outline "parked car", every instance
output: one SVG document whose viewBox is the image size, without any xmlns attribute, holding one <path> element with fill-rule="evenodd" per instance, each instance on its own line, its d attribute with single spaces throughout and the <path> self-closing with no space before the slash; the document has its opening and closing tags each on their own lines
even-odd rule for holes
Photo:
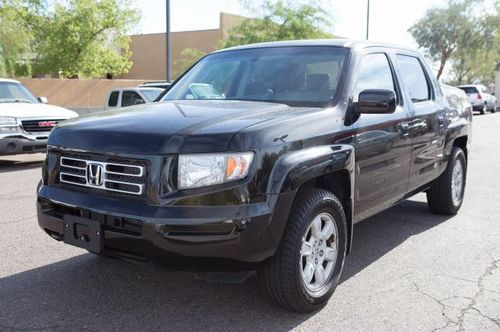
<svg viewBox="0 0 500 332">
<path fill-rule="evenodd" d="M 165 89 L 154 87 L 132 87 L 130 88 L 120 88 L 112 90 L 109 94 L 107 100 L 106 104 L 105 109 L 113 109 L 127 107 L 136 105 L 152 103 Z"/>
<path fill-rule="evenodd" d="M 490 111 L 493 114 L 496 110 L 496 97 L 488 93 L 488 89 L 482 85 L 462 85 L 457 87 L 463 91 L 468 95 L 469 100 L 473 107 L 473 110 L 478 111 L 482 114 L 485 114 L 486 111 Z"/>
<path fill-rule="evenodd" d="M 50 145 L 38 193 L 38 219 L 40 227 L 55 239 L 100 255 L 123 257 L 129 260 L 193 263 L 196 268 L 257 269 L 257 276 L 268 298 L 278 306 L 300 312 L 314 311 L 325 305 L 338 284 L 346 257 L 353 244 L 353 225 L 420 192 L 426 191 L 430 211 L 453 216 L 460 210 L 464 196 L 472 115 L 450 103 L 421 54 L 409 49 L 381 44 L 337 39 L 265 43 L 222 50 L 206 56 L 177 81 L 161 102 L 137 107 L 111 114 L 88 116 L 57 127 L 49 138 Z M 210 93 L 193 94 L 192 87 L 210 86 Z"/>
<path fill-rule="evenodd" d="M 441 88 L 443 89 L 446 100 L 448 103 L 449 110 L 453 112 L 457 112 L 456 116 L 461 116 L 463 115 L 467 117 L 473 114 L 473 108 L 466 93 L 461 89 L 447 85 L 441 83 Z M 452 116 L 452 114 L 448 114 L 448 118 Z"/>
<path fill-rule="evenodd" d="M 75 112 L 56 106 L 48 105 L 46 97 L 36 97 L 25 87 L 18 81 L 7 79 L 0 79 L 0 155 L 6 155 L 23 154 L 41 152 L 45 152 L 47 140 L 49 133 L 56 124 L 61 121 L 79 116 Z"/>
<path fill-rule="evenodd" d="M 140 87 L 155 87 L 163 89 L 162 93 L 158 96 L 156 100 L 154 100 L 155 102 L 161 100 L 165 94 L 169 91 L 172 86 L 172 82 L 164 81 L 154 81 L 152 82 L 146 82 L 139 86 Z"/>
</svg>

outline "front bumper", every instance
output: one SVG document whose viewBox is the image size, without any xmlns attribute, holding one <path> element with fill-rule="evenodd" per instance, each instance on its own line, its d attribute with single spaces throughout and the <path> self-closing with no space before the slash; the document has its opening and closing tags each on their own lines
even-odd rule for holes
<svg viewBox="0 0 500 332">
<path fill-rule="evenodd" d="M 21 154 L 36 153 L 45 152 L 47 147 L 47 139 L 41 139 L 35 140 L 31 139 L 21 136 L 11 136 L 9 137 L 0 138 L 0 155 L 10 155 Z"/>
<path fill-rule="evenodd" d="M 482 104 L 473 104 L 472 106 L 474 111 L 480 111 L 484 110 L 484 103 L 480 103 Z"/>
<path fill-rule="evenodd" d="M 38 201 L 37 206 L 39 226 L 56 240 L 63 240 L 65 221 L 75 217 L 96 221 L 102 225 L 103 235 L 103 253 L 115 256 L 121 256 L 131 259 L 176 262 L 184 261 L 189 262 L 196 261 L 189 258 L 201 258 L 206 261 L 213 259 L 229 260 L 235 263 L 259 263 L 272 256 L 278 247 L 281 233 L 294 197 L 294 193 L 272 195 L 266 202 L 254 204 L 231 206 L 164 206 L 150 205 L 142 201 L 97 196 L 87 193 L 63 190 L 59 188 L 41 185 L 38 190 Z"/>
</svg>

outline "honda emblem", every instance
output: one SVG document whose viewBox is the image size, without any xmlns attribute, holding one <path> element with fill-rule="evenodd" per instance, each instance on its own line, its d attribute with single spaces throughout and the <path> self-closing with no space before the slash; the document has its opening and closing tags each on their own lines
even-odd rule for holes
<svg viewBox="0 0 500 332">
<path fill-rule="evenodd" d="M 87 166 L 87 181 L 90 185 L 98 187 L 102 186 L 103 182 L 103 165 L 95 163 L 89 163 Z"/>
</svg>

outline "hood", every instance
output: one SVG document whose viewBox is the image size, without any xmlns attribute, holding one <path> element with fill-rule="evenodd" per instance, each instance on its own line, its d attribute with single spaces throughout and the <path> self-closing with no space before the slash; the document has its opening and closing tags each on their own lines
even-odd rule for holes
<svg viewBox="0 0 500 332">
<path fill-rule="evenodd" d="M 73 118 L 78 116 L 78 114 L 74 112 L 64 108 L 57 106 L 40 103 L 0 103 L 0 116 L 5 116 L 14 117 L 22 119 L 26 118 L 29 119 L 66 119 Z"/>
<path fill-rule="evenodd" d="M 230 140 L 237 132 L 251 125 L 287 114 L 293 110 L 289 106 L 282 104 L 258 102 L 234 101 L 181 101 L 158 103 L 138 106 L 117 110 L 104 112 L 67 121 L 57 126 L 52 132 L 49 138 L 50 145 L 66 148 L 109 153 L 168 154 L 206 152 L 208 151 L 217 152 L 226 151 Z"/>
</svg>

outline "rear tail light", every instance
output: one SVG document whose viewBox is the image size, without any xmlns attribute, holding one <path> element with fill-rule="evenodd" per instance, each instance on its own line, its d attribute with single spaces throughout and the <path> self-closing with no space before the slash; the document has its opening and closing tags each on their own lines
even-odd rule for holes
<svg viewBox="0 0 500 332">
<path fill-rule="evenodd" d="M 482 98 L 480 93 L 477 93 L 477 99 L 481 100 Z"/>
</svg>

